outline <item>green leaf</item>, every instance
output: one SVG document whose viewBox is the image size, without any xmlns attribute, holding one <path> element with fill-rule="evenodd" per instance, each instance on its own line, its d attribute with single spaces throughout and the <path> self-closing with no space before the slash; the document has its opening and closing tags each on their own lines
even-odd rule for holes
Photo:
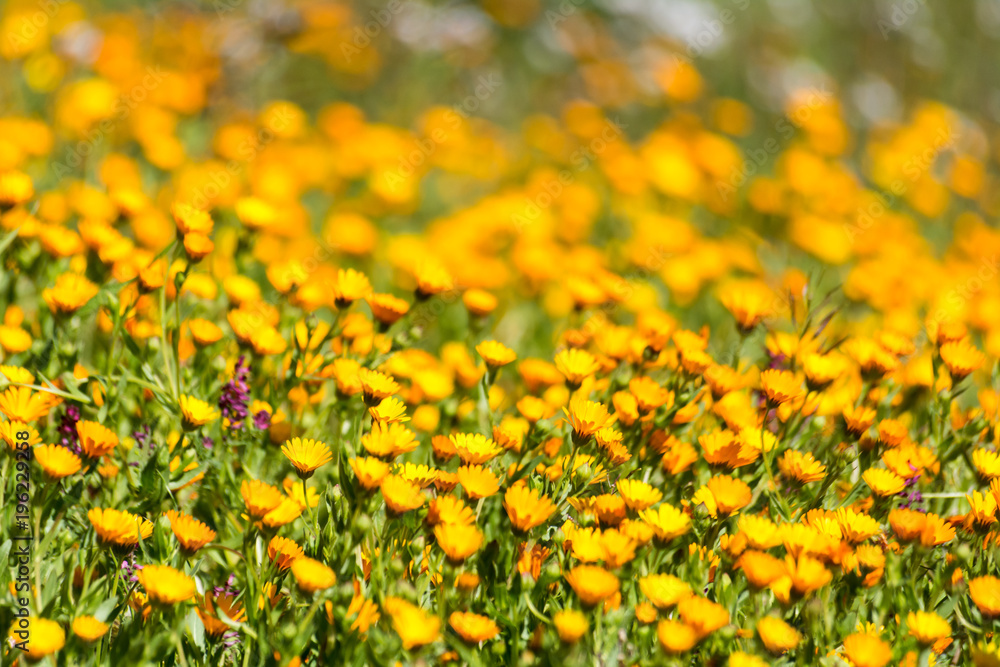
<svg viewBox="0 0 1000 667">
<path fill-rule="evenodd" d="M 2 255 L 5 251 L 15 239 L 18 235 L 20 227 L 19 227 L 6 234 L 0 241 L 0 255 Z"/>
</svg>

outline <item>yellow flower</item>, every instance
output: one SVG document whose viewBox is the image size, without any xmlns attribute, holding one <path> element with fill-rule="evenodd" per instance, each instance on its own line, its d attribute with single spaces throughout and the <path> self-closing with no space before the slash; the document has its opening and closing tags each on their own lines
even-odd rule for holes
<svg viewBox="0 0 1000 667">
<path fill-rule="evenodd" d="M 259 480 L 244 480 L 241 485 L 241 494 L 248 512 L 251 517 L 259 519 L 278 507 L 284 497 L 279 489 Z"/>
<path fill-rule="evenodd" d="M 960 342 L 950 342 L 940 346 L 940 355 L 952 378 L 953 382 L 957 382 L 979 369 L 985 362 L 985 356 L 977 349 L 965 340 Z"/>
<path fill-rule="evenodd" d="M 775 303 L 782 303 L 782 299 L 775 294 L 762 282 L 754 280 L 745 280 L 731 283 L 724 288 L 719 297 L 722 304 L 734 317 L 741 332 L 747 335 L 765 317 L 773 312 Z"/>
<path fill-rule="evenodd" d="M 73 273 L 64 273 L 57 278 L 54 287 L 43 289 L 42 296 L 49 309 L 54 313 L 73 313 L 88 303 L 99 292 L 99 288 L 84 277 Z"/>
<path fill-rule="evenodd" d="M 219 637 L 230 631 L 231 627 L 220 619 L 220 614 L 224 615 L 233 622 L 240 623 L 245 621 L 247 616 L 242 604 L 236 601 L 233 595 L 225 594 L 214 596 L 210 593 L 206 593 L 202 604 L 195 609 L 205 628 L 205 630 L 211 637 Z"/>
<path fill-rule="evenodd" d="M 608 413 L 606 406 L 598 402 L 590 401 L 578 396 L 571 401 L 568 409 L 563 409 L 573 430 L 573 437 L 577 442 L 581 442 L 614 422 L 614 417 Z"/>
<path fill-rule="evenodd" d="M 27 423 L 33 422 L 47 415 L 52 405 L 49 395 L 41 392 L 35 394 L 29 387 L 18 387 L 12 386 L 0 395 L 0 410 L 9 420 Z"/>
<path fill-rule="evenodd" d="M 645 510 L 640 513 L 640 518 L 652 527 L 658 539 L 668 541 L 685 534 L 691 530 L 690 516 L 668 503 L 662 503 L 658 507 Z"/>
<path fill-rule="evenodd" d="M 85 456 L 92 459 L 100 458 L 110 452 L 117 446 L 119 441 L 117 436 L 114 432 L 100 424 L 88 421 L 79 421 L 76 426 L 80 446 Z"/>
<path fill-rule="evenodd" d="M 462 299 L 464 305 L 471 314 L 477 317 L 485 317 L 494 311 L 498 304 L 497 298 L 492 294 L 484 290 L 474 288 L 464 291 Z"/>
<path fill-rule="evenodd" d="M 84 615 L 73 620 L 72 627 L 73 633 L 85 642 L 90 643 L 104 636 L 109 631 L 110 626 L 89 615 Z"/>
<path fill-rule="evenodd" d="M 367 297 L 371 292 L 371 285 L 366 275 L 351 268 L 347 269 L 339 269 L 333 293 L 336 306 L 342 309 L 348 307 L 355 301 Z"/>
<path fill-rule="evenodd" d="M 620 587 L 620 583 L 617 577 L 603 568 L 591 565 L 579 565 L 563 575 L 566 580 L 583 603 L 587 605 L 595 605 L 617 593 Z"/>
<path fill-rule="evenodd" d="M 222 329 L 212 322 L 204 319 L 192 319 L 187 322 L 188 327 L 195 342 L 201 346 L 206 346 L 214 343 L 220 340 L 223 335 Z"/>
<path fill-rule="evenodd" d="M 439 523 L 434 529 L 434 535 L 439 545 L 451 561 L 460 562 L 478 551 L 483 541 L 483 535 L 475 525 L 468 525 L 449 523 Z"/>
<path fill-rule="evenodd" d="M 275 535 L 270 541 L 268 545 L 268 556 L 280 570 L 287 570 L 297 560 L 304 557 L 304 552 L 301 546 L 289 539 Z"/>
<path fill-rule="evenodd" d="M 884 497 L 896 495 L 902 491 L 905 487 L 905 480 L 889 470 L 870 468 L 863 475 L 863 479 L 876 495 Z"/>
<path fill-rule="evenodd" d="M 996 513 L 998 507 L 997 502 L 992 494 L 975 491 L 971 494 L 967 494 L 966 497 L 971 507 L 968 518 L 980 525 L 987 526 L 997 522 Z"/>
<path fill-rule="evenodd" d="M 302 439 L 296 437 L 284 444 L 281 451 L 290 461 L 298 472 L 300 478 L 307 479 L 312 476 L 315 470 L 326 463 L 332 460 L 332 454 L 328 446 L 321 441 L 309 439 Z"/>
<path fill-rule="evenodd" d="M 692 593 L 691 586 L 676 576 L 665 574 L 651 574 L 639 579 L 639 587 L 643 594 L 659 609 L 668 609 Z"/>
<path fill-rule="evenodd" d="M 1000 615 L 1000 579 L 992 576 L 982 576 L 968 581 L 969 593 L 973 601 L 983 614 L 989 616 L 996 616 Z"/>
<path fill-rule="evenodd" d="M 801 384 L 800 380 L 791 372 L 777 369 L 764 370 L 760 375 L 761 390 L 771 404 L 778 405 L 797 399 L 802 395 Z"/>
<path fill-rule="evenodd" d="M 768 663 L 759 657 L 738 651 L 730 654 L 727 667 L 768 667 Z"/>
<path fill-rule="evenodd" d="M 196 398 L 184 395 L 179 398 L 179 406 L 182 413 L 182 424 L 185 431 L 190 431 L 218 419 L 220 415 L 220 411 L 215 407 L 206 402 Z"/>
<path fill-rule="evenodd" d="M 449 616 L 449 624 L 462 639 L 468 642 L 475 643 L 486 641 L 493 638 L 499 634 L 499 628 L 495 622 L 487 617 L 468 612 L 460 612 L 456 611 Z"/>
<path fill-rule="evenodd" d="M 211 234 L 214 224 L 212 219 L 208 212 L 194 207 L 184 202 L 177 201 L 172 204 L 171 211 L 178 230 L 180 234 L 185 235 L 190 233 Z"/>
<path fill-rule="evenodd" d="M 695 646 L 700 639 L 695 629 L 685 623 L 671 619 L 660 620 L 657 629 L 657 636 L 662 647 L 669 653 L 677 654 L 686 652 Z"/>
<path fill-rule="evenodd" d="M 440 620 L 435 616 L 428 614 L 421 609 L 397 597 L 387 597 L 383 604 L 383 608 L 391 618 L 393 627 L 402 641 L 403 648 L 407 650 L 434 642 L 440 637 Z"/>
<path fill-rule="evenodd" d="M 756 629 L 764 645 L 771 653 L 779 655 L 796 648 L 801 640 L 800 634 L 791 626 L 779 618 L 772 616 L 766 616 L 758 621 Z"/>
<path fill-rule="evenodd" d="M 644 510 L 653 505 L 661 500 L 663 496 L 662 492 L 651 485 L 640 480 L 627 479 L 619 481 L 617 488 L 619 494 L 620 494 L 628 507 L 635 510 L 640 511 Z"/>
<path fill-rule="evenodd" d="M 451 436 L 451 440 L 454 445 L 457 454 L 464 464 L 482 465 L 505 451 L 492 440 L 481 434 L 455 434 Z"/>
<path fill-rule="evenodd" d="M 88 517 L 102 543 L 120 546 L 132 546 L 138 543 L 141 535 L 143 540 L 148 539 L 152 534 L 154 524 L 143 518 L 125 511 L 113 509 L 92 508 L 88 513 Z"/>
<path fill-rule="evenodd" d="M 395 514 L 401 514 L 420 507 L 424 504 L 425 498 L 419 486 L 398 475 L 388 475 L 383 480 L 380 486 L 387 508 Z"/>
<path fill-rule="evenodd" d="M 844 651 L 855 667 L 883 667 L 890 661 L 892 654 L 890 646 L 878 637 L 868 633 L 855 633 L 845 638 L 843 643 Z"/>
<path fill-rule="evenodd" d="M 725 515 L 729 515 L 747 505 L 752 497 L 752 492 L 749 486 L 741 480 L 725 475 L 716 475 L 709 480 L 706 485 L 714 499 L 718 512 Z"/>
<path fill-rule="evenodd" d="M 291 570 L 300 589 L 307 593 L 312 593 L 332 587 L 336 582 L 336 576 L 332 569 L 318 561 L 304 556 L 295 559 L 291 565 Z"/>
<path fill-rule="evenodd" d="M 415 277 L 417 281 L 416 296 L 421 300 L 440 293 L 453 289 L 453 280 L 450 274 L 441 264 L 433 260 L 425 260 L 416 267 Z"/>
<path fill-rule="evenodd" d="M 539 491 L 530 489 L 523 483 L 512 487 L 507 490 L 504 497 L 504 507 L 512 524 L 516 530 L 526 532 L 546 522 L 556 510 L 555 504 L 546 496 Z"/>
<path fill-rule="evenodd" d="M 17 651 L 16 655 L 24 655 L 29 661 L 37 661 L 62 649 L 65 644 L 65 632 L 60 624 L 51 620 L 34 617 L 30 617 L 13 622 L 9 632 L 9 643 Z M 23 646 L 24 652 L 20 650 Z"/>
<path fill-rule="evenodd" d="M 188 515 L 169 509 L 166 514 L 174 534 L 186 552 L 193 553 L 217 538 L 216 532 L 212 530 L 205 524 Z"/>
<path fill-rule="evenodd" d="M 376 320 L 378 320 L 383 328 L 390 326 L 397 321 L 409 311 L 409 305 L 406 301 L 389 294 L 373 294 L 365 299 L 369 305 Z"/>
<path fill-rule="evenodd" d="M 699 638 L 703 637 L 728 624 L 730 619 L 728 611 L 721 605 L 706 598 L 694 595 L 682 599 L 678 604 L 678 614 L 685 623 L 693 629 Z"/>
<path fill-rule="evenodd" d="M 797 450 L 787 450 L 778 462 L 779 472 L 790 480 L 797 481 L 804 484 L 821 480 L 826 476 L 826 467 L 814 458 L 810 452 L 801 452 Z"/>
<path fill-rule="evenodd" d="M 392 458 L 411 451 L 417 447 L 418 443 L 413 432 L 398 423 L 382 423 L 376 422 L 369 433 L 362 436 L 361 443 L 365 450 L 373 456 L 381 458 Z"/>
<path fill-rule="evenodd" d="M 501 343 L 492 340 L 482 342 L 476 346 L 476 350 L 489 367 L 496 369 L 513 362 L 516 358 L 515 352 Z"/>
<path fill-rule="evenodd" d="M 458 481 L 462 486 L 469 498 L 476 499 L 488 497 L 497 493 L 499 489 L 499 480 L 490 470 L 479 465 L 473 466 L 462 466 L 457 470 Z"/>
<path fill-rule="evenodd" d="M 972 452 L 972 462 L 978 473 L 983 479 L 990 480 L 1000 477 L 1000 454 L 986 449 L 978 448 Z"/>
<path fill-rule="evenodd" d="M 761 589 L 771 584 L 780 578 L 787 575 L 787 567 L 785 562 L 765 552 L 753 550 L 748 550 L 741 555 L 738 562 L 739 567 L 744 573 L 750 585 L 756 589 Z"/>
<path fill-rule="evenodd" d="M 260 524 L 269 528 L 278 528 L 292 522 L 300 516 L 305 509 L 305 505 L 301 498 L 302 489 L 300 484 L 295 484 L 298 495 L 284 498 L 280 504 L 262 517 Z M 311 496 L 315 493 L 314 489 L 310 488 Z"/>
<path fill-rule="evenodd" d="M 382 481 L 389 473 L 389 464 L 386 463 L 376 458 L 368 457 L 358 457 L 350 459 L 349 463 L 359 482 L 366 490 L 372 490 L 379 487 Z"/>
<path fill-rule="evenodd" d="M 565 378 L 566 384 L 572 389 L 579 388 L 585 380 L 593 375 L 600 369 L 600 365 L 594 356 L 584 350 L 576 348 L 571 348 L 561 351 L 555 358 L 555 365 L 558 370 Z"/>
<path fill-rule="evenodd" d="M 906 622 L 909 634 L 915 638 L 920 644 L 930 645 L 951 635 L 951 628 L 946 620 L 934 612 L 917 611 L 908 613 Z"/>
<path fill-rule="evenodd" d="M 375 422 L 382 424 L 409 421 L 409 417 L 406 416 L 406 407 L 404 403 L 395 397 L 392 397 L 381 401 L 378 405 L 369 408 L 369 412 Z"/>
<path fill-rule="evenodd" d="M 62 479 L 79 471 L 82 465 L 81 459 L 75 454 L 66 448 L 59 445 L 44 445 L 33 448 L 33 455 L 48 477 L 54 480 Z"/>
<path fill-rule="evenodd" d="M 365 368 L 358 370 L 358 376 L 362 389 L 363 399 L 366 406 L 371 407 L 377 406 L 386 398 L 400 391 L 399 385 L 392 378 L 381 372 Z"/>
<path fill-rule="evenodd" d="M 147 565 L 137 573 L 139 583 L 144 587 L 151 602 L 168 605 L 188 600 L 196 594 L 196 587 L 193 579 L 181 572 L 169 566 L 153 565 Z"/>
<path fill-rule="evenodd" d="M 553 616 L 553 622 L 556 627 L 557 633 L 561 641 L 568 644 L 572 644 L 578 641 L 586 634 L 589 629 L 589 622 L 584 614 L 576 610 L 564 610 L 556 612 Z"/>
<path fill-rule="evenodd" d="M 0 209 L 8 209 L 28 201 L 34 196 L 34 189 L 31 177 L 22 171 L 8 169 L 0 173 Z"/>
<path fill-rule="evenodd" d="M 426 519 L 429 525 L 436 525 L 440 523 L 470 525 L 474 523 L 475 516 L 471 509 L 459 498 L 452 496 L 439 496 L 431 501 Z"/>
</svg>

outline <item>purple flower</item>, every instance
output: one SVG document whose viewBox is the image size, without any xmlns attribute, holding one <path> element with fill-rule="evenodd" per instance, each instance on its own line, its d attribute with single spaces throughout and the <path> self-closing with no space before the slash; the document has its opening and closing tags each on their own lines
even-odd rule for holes
<svg viewBox="0 0 1000 667">
<path fill-rule="evenodd" d="M 203 447 L 210 450 L 214 447 L 214 440 L 208 436 L 204 436 L 202 442 Z"/>
<path fill-rule="evenodd" d="M 82 451 L 79 445 L 76 427 L 81 415 L 79 407 L 70 403 L 66 408 L 60 419 L 60 423 L 58 429 L 60 436 L 60 444 L 79 455 Z"/>
<path fill-rule="evenodd" d="M 259 410 L 254 417 L 253 421 L 255 429 L 261 430 L 265 430 L 269 428 L 271 421 L 271 414 L 266 410 Z"/>
<path fill-rule="evenodd" d="M 249 367 L 244 365 L 245 357 L 241 356 L 238 360 L 234 369 L 234 376 L 223 388 L 218 404 L 224 418 L 228 420 L 233 430 L 240 430 L 248 414 L 249 392 Z"/>
<path fill-rule="evenodd" d="M 149 425 L 143 424 L 142 428 L 132 432 L 132 436 L 141 451 L 148 443 L 151 450 L 153 448 L 155 443 L 151 442 L 151 431 Z"/>
</svg>

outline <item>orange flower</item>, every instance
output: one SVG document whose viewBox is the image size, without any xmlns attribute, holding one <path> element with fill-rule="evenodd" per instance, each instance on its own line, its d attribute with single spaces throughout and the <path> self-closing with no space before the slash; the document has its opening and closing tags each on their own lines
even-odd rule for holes
<svg viewBox="0 0 1000 667">
<path fill-rule="evenodd" d="M 855 633 L 845 638 L 843 645 L 846 655 L 856 667 L 883 667 L 890 661 L 892 654 L 890 646 L 875 635 L 866 633 Z"/>
<path fill-rule="evenodd" d="M 564 574 L 566 580 L 584 604 L 592 606 L 601 602 L 618 592 L 621 583 L 615 575 L 600 567 L 589 565 L 581 565 Z"/>
<path fill-rule="evenodd" d="M 515 529 L 525 532 L 546 522 L 551 515 L 556 511 L 556 507 L 549 498 L 536 490 L 530 489 L 525 485 L 521 484 L 509 488 L 505 494 L 504 501 L 504 507 Z"/>
<path fill-rule="evenodd" d="M 776 369 L 764 370 L 760 375 L 761 390 L 772 405 L 779 405 L 799 398 L 802 394 L 801 382 L 792 372 Z"/>
<path fill-rule="evenodd" d="M 983 614 L 989 616 L 996 616 L 1000 615 L 1000 579 L 992 576 L 982 576 L 968 581 L 969 593 L 973 601 Z"/>
</svg>

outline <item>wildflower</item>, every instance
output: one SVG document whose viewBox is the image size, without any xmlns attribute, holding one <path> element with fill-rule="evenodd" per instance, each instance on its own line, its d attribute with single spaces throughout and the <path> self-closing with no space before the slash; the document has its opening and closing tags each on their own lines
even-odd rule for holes
<svg viewBox="0 0 1000 667">
<path fill-rule="evenodd" d="M 757 622 L 757 631 L 766 648 L 773 654 L 779 655 L 796 648 L 801 641 L 801 637 L 797 631 L 784 621 L 774 616 L 766 616 Z"/>
<path fill-rule="evenodd" d="M 564 408 L 573 432 L 573 436 L 576 442 L 582 442 L 614 421 L 603 404 L 576 397 L 570 404 L 568 411 Z"/>
<path fill-rule="evenodd" d="M 657 538 L 665 542 L 685 534 L 691 530 L 690 518 L 680 510 L 667 503 L 662 503 L 658 507 L 645 510 L 640 513 L 640 518 L 652 527 Z"/>
<path fill-rule="evenodd" d="M 380 486 L 381 482 L 389 473 L 389 465 L 379 459 L 370 457 L 357 457 L 351 459 L 349 463 L 359 482 L 367 490 L 372 490 Z"/>
<path fill-rule="evenodd" d="M 421 507 L 426 497 L 422 494 L 419 486 L 397 475 L 388 475 L 383 480 L 380 486 L 386 505 L 393 513 L 400 514 Z"/>
<path fill-rule="evenodd" d="M 339 269 L 333 293 L 336 306 L 341 309 L 349 307 L 355 301 L 366 298 L 371 292 L 371 285 L 368 279 L 364 274 L 353 269 Z"/>
<path fill-rule="evenodd" d="M 409 417 L 406 416 L 406 406 L 398 399 L 393 397 L 384 400 L 378 405 L 369 408 L 369 412 L 375 422 L 382 424 L 409 421 Z"/>
<path fill-rule="evenodd" d="M 484 290 L 474 288 L 464 291 L 462 298 L 463 303 L 470 314 L 476 317 L 485 317 L 494 311 L 498 304 L 497 298 L 492 294 Z"/>
<path fill-rule="evenodd" d="M 852 543 L 859 543 L 880 533 L 881 531 L 878 521 L 866 514 L 856 512 L 849 508 L 842 508 L 836 511 L 836 520 L 845 539 Z"/>
<path fill-rule="evenodd" d="M 1000 454 L 986 449 L 979 448 L 973 451 L 971 458 L 974 466 L 980 477 L 986 480 L 991 480 L 1000 477 Z"/>
<path fill-rule="evenodd" d="M 754 549 L 765 550 L 775 546 L 781 543 L 781 539 L 778 526 L 768 518 L 764 516 L 751 514 L 745 514 L 740 516 L 738 524 L 740 532 L 746 536 L 749 546 Z"/>
<path fill-rule="evenodd" d="M 208 212 L 180 201 L 175 201 L 171 206 L 171 212 L 179 233 L 185 235 L 192 233 L 211 234 L 214 224 L 212 219 Z"/>
<path fill-rule="evenodd" d="M 12 623 L 9 634 L 9 645 L 13 646 L 20 643 L 24 648 L 23 654 L 28 661 L 38 661 L 62 649 L 65 644 L 65 632 L 60 624 L 51 620 L 35 617 L 27 617 L 23 626 L 18 622 Z"/>
<path fill-rule="evenodd" d="M 826 476 L 826 467 L 814 458 L 810 452 L 801 452 L 797 450 L 787 450 L 778 462 L 779 471 L 787 478 L 804 484 L 821 480 Z"/>
<path fill-rule="evenodd" d="M 88 303 L 99 292 L 99 288 L 84 277 L 73 273 L 64 273 L 57 278 L 55 285 L 42 291 L 42 297 L 51 311 L 56 314 L 67 314 L 74 313 Z"/>
<path fill-rule="evenodd" d="M 516 359 L 516 355 L 513 350 L 496 341 L 485 341 L 476 346 L 476 350 L 490 368 L 496 369 L 506 365 L 512 362 Z"/>
<path fill-rule="evenodd" d="M 842 413 L 848 430 L 852 433 L 859 436 L 863 434 L 874 422 L 876 414 L 874 409 L 862 406 L 857 408 L 853 407 L 845 408 Z"/>
<path fill-rule="evenodd" d="M 294 438 L 282 445 L 282 452 L 289 460 L 296 469 L 300 478 L 307 479 L 312 476 L 315 470 L 326 463 L 332 460 L 332 454 L 328 446 L 324 443 L 316 440 Z"/>
<path fill-rule="evenodd" d="M 673 619 L 660 620 L 657 629 L 657 636 L 662 647 L 669 653 L 679 654 L 688 651 L 696 645 L 700 639 L 695 629 L 687 624 Z"/>
<path fill-rule="evenodd" d="M 574 390 L 580 387 L 585 380 L 593 375 L 599 370 L 600 366 L 595 357 L 583 349 L 572 348 L 561 351 L 555 358 L 555 364 L 558 371 L 564 376 L 567 386 Z"/>
<path fill-rule="evenodd" d="M 917 611 L 908 613 L 906 620 L 908 631 L 919 643 L 926 645 L 932 644 L 951 635 L 951 629 L 946 620 L 934 612 Z"/>
<path fill-rule="evenodd" d="M 716 475 L 707 482 L 707 487 L 714 498 L 719 513 L 729 515 L 750 503 L 752 496 L 751 488 L 742 480 L 724 475 Z"/>
<path fill-rule="evenodd" d="M 6 210 L 30 200 L 34 195 L 34 187 L 31 177 L 21 171 L 9 169 L 0 172 L 0 210 Z"/>
<path fill-rule="evenodd" d="M 909 509 L 896 508 L 890 511 L 888 517 L 889 523 L 899 539 L 903 541 L 910 541 L 919 539 L 927 522 L 927 517 L 924 513 Z"/>
<path fill-rule="evenodd" d="M 274 509 L 263 516 L 260 522 L 263 526 L 270 528 L 278 528 L 292 522 L 300 516 L 305 509 L 305 503 L 300 500 L 300 496 L 286 498 Z M 301 494 L 301 486 L 297 484 L 297 489 Z M 309 490 L 314 492 L 313 488 Z"/>
<path fill-rule="evenodd" d="M 243 499 L 248 513 L 255 519 L 259 519 L 277 507 L 282 502 L 283 497 L 279 489 L 259 480 L 244 480 L 241 485 L 241 495 Z"/>
<path fill-rule="evenodd" d="M 878 432 L 879 440 L 889 447 L 895 447 L 901 444 L 907 435 L 907 429 L 905 425 L 898 420 L 890 419 L 883 419 L 878 426 Z"/>
<path fill-rule="evenodd" d="M 989 616 L 996 616 L 1000 615 L 1000 579 L 992 576 L 982 576 L 968 581 L 969 594 L 976 605 L 983 614 Z"/>
<path fill-rule="evenodd" d="M 635 510 L 640 511 L 644 510 L 653 505 L 661 500 L 663 496 L 662 492 L 648 484 L 639 480 L 634 480 L 626 479 L 619 482 L 617 486 L 618 491 L 629 508 Z"/>
<path fill-rule="evenodd" d="M 773 369 L 762 371 L 760 378 L 761 390 L 772 405 L 779 405 L 797 399 L 802 395 L 800 382 L 791 372 Z"/>
<path fill-rule="evenodd" d="M 499 628 L 495 622 L 487 617 L 469 612 L 459 612 L 455 611 L 449 617 L 449 624 L 462 639 L 471 643 L 486 641 L 493 638 L 499 634 Z"/>
<path fill-rule="evenodd" d="M 832 573 L 824 567 L 822 562 L 808 555 L 801 555 L 796 559 L 790 555 L 785 558 L 792 587 L 800 594 L 805 596 L 827 585 L 832 579 Z"/>
<path fill-rule="evenodd" d="M 731 653 L 728 660 L 728 667 L 768 667 L 768 663 L 759 657 L 738 651 L 737 652 Z"/>
<path fill-rule="evenodd" d="M 640 589 L 653 605 L 660 609 L 670 608 L 692 593 L 690 585 L 675 576 L 666 574 L 651 574 L 639 579 Z"/>
<path fill-rule="evenodd" d="M 373 294 L 365 298 L 372 311 L 374 316 L 384 328 L 392 325 L 408 312 L 409 308 L 409 304 L 403 300 L 388 294 Z"/>
<path fill-rule="evenodd" d="M 905 480 L 889 470 L 870 468 L 863 475 L 863 479 L 876 495 L 884 497 L 895 495 L 901 492 L 905 486 Z"/>
<path fill-rule="evenodd" d="M 378 405 L 386 398 L 398 392 L 400 388 L 398 384 L 388 376 L 378 371 L 363 368 L 358 371 L 358 377 L 362 387 L 363 398 L 365 403 L 368 407 L 373 407 Z"/>
<path fill-rule="evenodd" d="M 44 393 L 34 393 L 29 387 L 22 387 L 12 386 L 0 395 L 0 410 L 9 420 L 27 423 L 34 422 L 48 414 L 52 404 Z"/>
<path fill-rule="evenodd" d="M 502 453 L 503 449 L 492 440 L 481 434 L 456 434 L 451 436 L 451 440 L 460 459 L 466 464 L 482 465 Z"/>
<path fill-rule="evenodd" d="M 589 623 L 585 615 L 576 610 L 562 610 L 557 612 L 553 616 L 553 622 L 556 628 L 558 636 L 562 642 L 569 644 L 573 644 L 580 640 L 589 630 Z"/>
<path fill-rule="evenodd" d="M 538 491 L 530 489 L 524 485 L 517 485 L 508 489 L 504 498 L 504 507 L 512 524 L 516 530 L 526 532 L 546 522 L 555 511 L 556 507 L 549 498 Z"/>
<path fill-rule="evenodd" d="M 132 546 L 138 543 L 140 538 L 147 539 L 151 536 L 154 527 L 152 523 L 145 519 L 125 511 L 110 509 L 94 508 L 88 511 L 88 517 L 102 543 L 120 546 Z"/>
<path fill-rule="evenodd" d="M 855 667 L 883 667 L 890 661 L 892 654 L 890 646 L 885 642 L 875 635 L 863 632 L 850 635 L 844 639 L 843 645 L 845 653 Z"/>
<path fill-rule="evenodd" d="M 728 624 L 730 619 L 728 611 L 722 606 L 703 597 L 692 595 L 681 600 L 678 604 L 678 613 L 685 623 L 693 629 L 699 638 L 706 636 L 712 632 Z"/>
<path fill-rule="evenodd" d="M 383 604 L 383 608 L 390 617 L 392 621 L 393 628 L 400 637 L 404 649 L 408 650 L 417 647 L 432 643 L 440 637 L 440 620 L 421 609 L 397 597 L 387 597 Z"/>
<path fill-rule="evenodd" d="M 428 524 L 435 525 L 440 523 L 470 525 L 474 523 L 475 516 L 471 509 L 459 498 L 452 496 L 437 496 L 430 503 L 427 519 Z"/>
<path fill-rule="evenodd" d="M 188 515 L 170 509 L 166 514 L 175 536 L 187 553 L 192 554 L 215 539 L 217 534 L 205 524 Z"/>
<path fill-rule="evenodd" d="M 940 355 L 952 378 L 953 382 L 957 383 L 985 364 L 985 356 L 977 349 L 965 340 L 960 342 L 951 342 L 944 344 L 940 347 Z"/>
<path fill-rule="evenodd" d="M 983 526 L 987 526 L 997 522 L 996 514 L 997 508 L 997 502 L 993 495 L 988 493 L 986 494 L 976 491 L 971 494 L 967 494 L 966 498 L 971 507 L 969 518 L 977 524 Z"/>
<path fill-rule="evenodd" d="M 767 286 L 762 283 L 754 281 L 744 281 L 729 285 L 720 296 L 720 300 L 725 308 L 731 313 L 736 320 L 740 332 L 744 335 L 749 334 L 763 318 L 771 312 L 776 298 Z"/>
<path fill-rule="evenodd" d="M 280 570 L 288 570 L 294 562 L 304 556 L 304 551 L 297 543 L 289 539 L 283 537 L 275 536 L 270 541 L 268 545 L 268 556 Z"/>
<path fill-rule="evenodd" d="M 223 335 L 222 329 L 212 322 L 204 319 L 196 318 L 187 321 L 187 325 L 192 337 L 197 344 L 204 347 L 219 341 Z"/>
<path fill-rule="evenodd" d="M 170 605 L 190 599 L 197 593 L 194 579 L 169 566 L 153 565 L 148 565 L 138 572 L 137 576 L 140 583 L 146 591 L 150 601 L 157 604 Z"/>
<path fill-rule="evenodd" d="M 182 395 L 179 399 L 179 406 L 182 413 L 184 431 L 190 431 L 196 429 L 219 418 L 220 412 L 208 403 L 199 399 L 185 395 Z"/>
<path fill-rule="evenodd" d="M 245 356 L 240 356 L 233 369 L 233 377 L 223 386 L 218 405 L 225 421 L 232 430 L 240 430 L 248 413 L 247 405 L 249 401 L 249 367 L 245 365 Z"/>
<path fill-rule="evenodd" d="M 34 448 L 33 455 L 48 477 L 54 481 L 74 474 L 81 469 L 82 463 L 79 457 L 64 447 L 57 445 L 45 445 Z"/>
<path fill-rule="evenodd" d="M 788 570 L 785 562 L 763 551 L 748 550 L 741 555 L 738 563 L 753 588 L 761 589 L 770 585 L 782 577 L 787 576 Z"/>
<path fill-rule="evenodd" d="M 591 606 L 603 601 L 618 592 L 621 583 L 615 575 L 600 567 L 588 565 L 582 565 L 576 567 L 564 574 L 566 580 L 583 603 Z"/>
<path fill-rule="evenodd" d="M 307 593 L 312 593 L 332 587 L 336 582 L 336 577 L 333 570 L 316 560 L 303 556 L 294 560 L 291 565 L 291 571 L 300 589 Z"/>
<path fill-rule="evenodd" d="M 85 642 L 90 643 L 99 639 L 109 632 L 110 626 L 94 617 L 86 615 L 75 618 L 72 624 L 72 630 L 75 635 Z"/>
<path fill-rule="evenodd" d="M 476 499 L 488 497 L 497 493 L 499 489 L 499 480 L 491 471 L 481 466 L 462 466 L 457 470 L 458 481 L 471 499 Z"/>
<path fill-rule="evenodd" d="M 234 594 L 223 592 L 217 594 L 206 592 L 203 599 L 203 603 L 197 607 L 195 611 L 201 620 L 207 633 L 213 637 L 221 637 L 231 630 L 231 626 L 220 619 L 223 615 L 235 624 L 245 622 L 247 617 L 246 612 L 242 604 L 236 601 Z"/>
<path fill-rule="evenodd" d="M 460 562 L 478 551 L 483 541 L 483 534 L 473 525 L 447 523 L 439 523 L 434 529 L 435 538 L 451 562 Z"/>
</svg>

